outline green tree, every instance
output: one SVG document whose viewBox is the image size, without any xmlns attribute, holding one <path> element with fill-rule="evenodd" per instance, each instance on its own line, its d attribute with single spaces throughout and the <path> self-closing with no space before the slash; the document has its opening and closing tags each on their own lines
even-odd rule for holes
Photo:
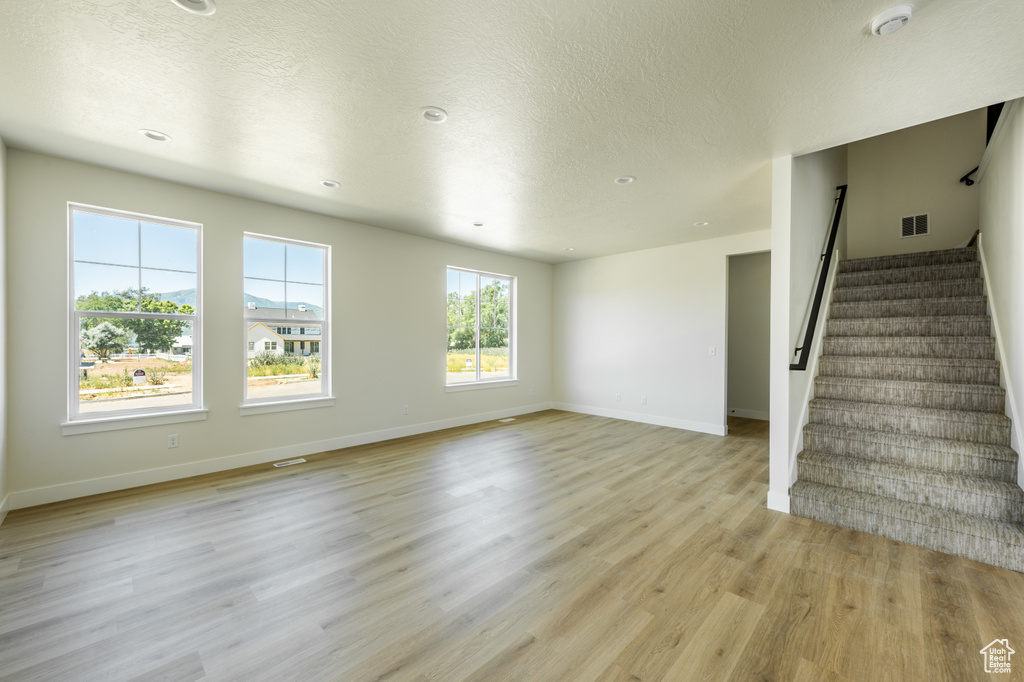
<svg viewBox="0 0 1024 682">
<path fill-rule="evenodd" d="M 144 288 L 140 291 L 135 289 L 129 289 L 117 292 L 93 292 L 79 297 L 76 301 L 76 310 L 115 311 L 138 311 L 150 313 L 177 314 L 194 314 L 194 307 L 190 305 L 179 305 L 173 302 L 160 300 L 159 294 L 150 294 L 148 289 Z M 120 318 L 112 319 L 82 317 L 82 325 L 84 329 L 91 329 L 102 323 L 111 324 L 131 333 L 134 337 L 141 351 L 168 351 L 173 345 L 174 341 L 188 325 L 188 321 Z"/>
<path fill-rule="evenodd" d="M 128 339 L 124 330 L 112 324 L 107 320 L 91 328 L 84 331 L 81 335 L 82 346 L 96 353 L 102 361 L 107 361 L 112 352 L 121 352 Z"/>
</svg>

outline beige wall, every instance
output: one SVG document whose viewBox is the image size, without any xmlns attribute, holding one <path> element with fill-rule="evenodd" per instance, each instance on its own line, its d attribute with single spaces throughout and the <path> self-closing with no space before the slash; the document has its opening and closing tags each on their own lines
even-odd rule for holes
<svg viewBox="0 0 1024 682">
<path fill-rule="evenodd" d="M 770 273 L 771 253 L 762 253 L 732 256 L 729 259 L 728 284 L 728 384 L 727 403 L 730 415 L 767 420 L 769 415 Z"/>
<path fill-rule="evenodd" d="M 1007 389 L 1006 413 L 1013 421 L 1012 446 L 1019 454 L 1024 443 L 1024 314 L 1024 99 L 1006 105 L 987 157 L 979 185 L 981 197 L 981 247 L 990 307 L 997 335 L 1003 387 Z M 1024 488 L 1024 458 L 1020 458 L 1018 482 Z"/>
<path fill-rule="evenodd" d="M 977 228 L 980 190 L 978 186 L 968 187 L 957 180 L 980 163 L 985 148 L 986 110 L 982 109 L 857 142 L 848 145 L 849 182 L 848 249 L 850 258 L 857 258 L 953 248 L 966 242 Z M 923 213 L 930 214 L 931 234 L 912 238 L 900 238 L 900 218 Z"/>
<path fill-rule="evenodd" d="M 724 435 L 726 418 L 726 356 L 728 256 L 769 249 L 770 231 L 762 231 L 563 264 L 555 267 L 554 374 L 556 406 L 564 409 Z"/>
<path fill-rule="evenodd" d="M 31 357 L 19 354 L 9 364 L 8 389 L 18 400 L 10 402 L 9 487 L 14 507 L 288 457 L 548 407 L 551 400 L 552 266 L 107 169 L 13 149 L 8 154 L 8 274 L 10 300 L 16 301 L 18 326 L 38 332 Z M 67 201 L 203 223 L 205 389 L 209 418 L 204 421 L 62 437 L 60 423 L 66 418 L 67 314 Z M 332 338 L 334 407 L 240 416 L 245 356 L 242 297 L 242 237 L 245 230 L 332 245 Z M 449 393 L 445 391 L 445 267 L 451 265 L 518 276 L 518 385 Z M 180 448 L 166 448 L 167 434 L 179 433 Z"/>
</svg>

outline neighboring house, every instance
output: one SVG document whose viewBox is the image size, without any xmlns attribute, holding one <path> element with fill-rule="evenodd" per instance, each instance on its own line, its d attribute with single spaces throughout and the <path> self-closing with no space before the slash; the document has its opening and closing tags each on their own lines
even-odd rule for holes
<svg viewBox="0 0 1024 682">
<path fill-rule="evenodd" d="M 278 334 L 266 325 L 262 323 L 257 323 L 248 328 L 247 333 L 247 358 L 254 358 L 258 352 L 270 352 L 279 355 L 284 354 L 284 340 L 282 336 Z"/>
<path fill-rule="evenodd" d="M 305 356 L 320 353 L 321 323 L 314 311 L 310 310 L 303 304 L 296 309 L 272 308 L 258 308 L 260 315 L 273 319 L 295 319 L 288 327 L 275 325 L 271 328 L 260 322 L 249 330 L 249 357 L 262 350 L 272 350 L 260 344 L 260 339 L 253 339 L 252 332 L 255 327 L 262 327 L 275 335 L 276 339 L 266 339 L 272 342 L 276 340 L 280 342 L 280 348 L 283 353 Z"/>
<path fill-rule="evenodd" d="M 192 355 L 192 337 L 189 335 L 184 335 L 176 338 L 172 344 L 171 353 L 175 355 Z"/>
</svg>

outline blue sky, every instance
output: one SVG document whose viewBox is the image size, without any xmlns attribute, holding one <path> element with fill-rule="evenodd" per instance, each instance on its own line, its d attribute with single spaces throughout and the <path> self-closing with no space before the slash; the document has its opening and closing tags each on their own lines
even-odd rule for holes
<svg viewBox="0 0 1024 682">
<path fill-rule="evenodd" d="M 113 292 L 141 286 L 154 293 L 193 289 L 196 285 L 196 264 L 197 230 L 150 223 L 78 211 L 74 211 L 75 297 L 94 292 Z M 302 302 L 323 307 L 324 250 L 246 237 L 244 243 L 245 293 L 279 302 L 287 301 L 290 308 Z"/>
</svg>

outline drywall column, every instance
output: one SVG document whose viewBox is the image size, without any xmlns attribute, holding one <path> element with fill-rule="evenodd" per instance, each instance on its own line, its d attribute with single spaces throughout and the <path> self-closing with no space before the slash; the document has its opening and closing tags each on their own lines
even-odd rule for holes
<svg viewBox="0 0 1024 682">
<path fill-rule="evenodd" d="M 9 507 L 8 491 L 7 440 L 7 400 L 6 349 L 11 347 L 6 334 L 7 325 L 6 316 L 8 310 L 6 293 L 6 146 L 0 138 L 0 339 L 3 343 L 4 350 L 0 355 L 0 523 L 2 523 Z"/>
<path fill-rule="evenodd" d="M 788 488 L 797 479 L 796 456 L 802 446 L 802 430 L 807 418 L 816 365 L 809 364 L 806 371 L 789 371 L 796 347 L 802 343 L 803 325 L 816 283 L 815 277 L 821 253 L 830 230 L 837 187 L 846 183 L 847 156 L 845 146 L 798 157 L 781 157 L 773 161 L 772 216 L 771 404 L 770 471 L 769 508 L 789 512 Z M 839 227 L 836 249 L 842 252 L 845 240 L 844 220 Z M 822 334 L 826 317 L 823 310 L 815 334 Z"/>
<path fill-rule="evenodd" d="M 1007 391 L 1006 414 L 1013 420 L 1012 447 L 1020 454 L 1022 445 L 1024 386 L 1024 295 L 1024 211 L 1024 100 L 1016 100 L 1006 104 L 979 171 L 981 245 L 985 266 L 991 312 L 998 339 L 1003 383 Z M 1018 483 L 1024 483 L 1024 460 L 1019 460 Z"/>
<path fill-rule="evenodd" d="M 791 318 L 795 316 L 790 309 L 792 185 L 793 157 L 789 155 L 772 160 L 771 300 L 770 339 L 770 440 L 769 487 L 767 506 L 771 509 L 789 513 L 790 464 L 788 455 L 790 436 L 789 366 L 792 354 L 790 339 Z"/>
</svg>

